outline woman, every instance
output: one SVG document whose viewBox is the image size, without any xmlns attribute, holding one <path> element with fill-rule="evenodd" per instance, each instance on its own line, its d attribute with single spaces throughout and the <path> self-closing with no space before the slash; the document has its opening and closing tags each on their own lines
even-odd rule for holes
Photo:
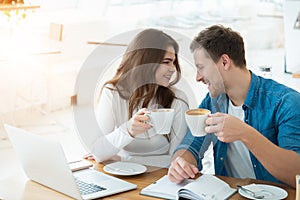
<svg viewBox="0 0 300 200">
<path fill-rule="evenodd" d="M 173 88 L 173 85 L 179 81 L 181 73 L 177 55 L 178 51 L 178 45 L 176 41 L 168 35 L 161 31 L 154 29 L 148 29 L 139 33 L 129 45 L 113 78 L 105 83 L 102 89 L 96 111 L 97 119 L 102 133 L 94 143 L 92 150 L 92 154 L 98 163 L 109 159 L 134 162 L 142 164 L 162 167 L 166 167 L 170 165 L 172 152 L 185 135 L 187 128 L 184 117 L 184 113 L 188 108 L 187 99 L 183 92 Z M 146 122 L 150 119 L 145 114 L 149 112 L 153 108 L 173 108 L 175 111 L 175 115 L 171 133 L 167 135 L 159 135 L 155 133 L 151 125 Z"/>
</svg>

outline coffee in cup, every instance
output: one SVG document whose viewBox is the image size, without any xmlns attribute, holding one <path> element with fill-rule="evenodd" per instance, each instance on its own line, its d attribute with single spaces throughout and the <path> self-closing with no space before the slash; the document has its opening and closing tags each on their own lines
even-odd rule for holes
<svg viewBox="0 0 300 200">
<path fill-rule="evenodd" d="M 185 116 L 186 121 L 189 128 L 193 136 L 197 137 L 204 136 L 208 133 L 205 132 L 206 123 L 205 122 L 211 112 L 210 110 L 202 108 L 196 108 L 198 109 L 193 109 L 186 111 Z"/>
<path fill-rule="evenodd" d="M 151 113 L 146 114 L 149 118 L 149 119 L 148 123 L 152 125 L 154 129 L 154 131 L 158 134 L 168 134 L 171 132 L 171 128 L 173 123 L 174 117 L 174 109 L 161 108 L 159 109 L 153 109 L 149 112 Z"/>
</svg>

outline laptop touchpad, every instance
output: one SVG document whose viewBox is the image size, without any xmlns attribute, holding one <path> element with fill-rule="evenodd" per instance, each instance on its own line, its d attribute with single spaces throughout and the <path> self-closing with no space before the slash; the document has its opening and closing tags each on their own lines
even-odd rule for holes
<svg viewBox="0 0 300 200">
<path fill-rule="evenodd" d="M 102 182 L 107 180 L 111 180 L 110 178 L 105 175 L 98 172 L 94 170 L 90 169 L 85 169 L 87 170 L 81 170 L 73 173 L 75 177 L 79 178 L 79 179 L 88 183 L 93 183 Z"/>
</svg>

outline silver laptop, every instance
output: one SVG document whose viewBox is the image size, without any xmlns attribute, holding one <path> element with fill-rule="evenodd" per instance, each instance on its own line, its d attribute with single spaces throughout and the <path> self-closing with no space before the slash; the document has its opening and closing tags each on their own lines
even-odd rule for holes
<svg viewBox="0 0 300 200">
<path fill-rule="evenodd" d="M 61 145 L 58 142 L 49 140 L 40 136 L 12 126 L 4 125 L 9 138 L 25 172 L 28 178 L 43 185 L 53 189 L 76 199 L 94 199 L 122 192 L 137 188 L 137 185 L 125 181 L 92 169 L 91 168 L 77 171 L 72 173 Z"/>
</svg>

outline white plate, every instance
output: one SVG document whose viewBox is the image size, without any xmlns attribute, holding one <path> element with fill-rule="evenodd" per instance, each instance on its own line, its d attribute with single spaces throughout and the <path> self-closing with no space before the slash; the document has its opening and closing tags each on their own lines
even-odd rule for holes
<svg viewBox="0 0 300 200">
<path fill-rule="evenodd" d="M 116 175 L 120 175 L 127 176 L 135 175 L 143 173 L 148 169 L 143 165 L 135 163 L 127 162 L 116 162 L 109 164 L 105 166 L 104 166 L 103 170 L 108 173 Z"/>
<path fill-rule="evenodd" d="M 262 184 L 255 184 L 255 188 L 256 186 L 259 187 L 262 191 L 258 193 L 265 196 L 264 197 L 263 200 L 273 200 L 277 199 L 277 200 L 286 198 L 288 195 L 288 193 L 283 189 L 275 186 Z M 238 191 L 240 195 L 241 195 L 247 198 L 252 199 L 257 199 L 250 194 L 240 189 Z M 251 189 L 251 187 L 243 186 L 246 187 L 247 189 Z"/>
</svg>

